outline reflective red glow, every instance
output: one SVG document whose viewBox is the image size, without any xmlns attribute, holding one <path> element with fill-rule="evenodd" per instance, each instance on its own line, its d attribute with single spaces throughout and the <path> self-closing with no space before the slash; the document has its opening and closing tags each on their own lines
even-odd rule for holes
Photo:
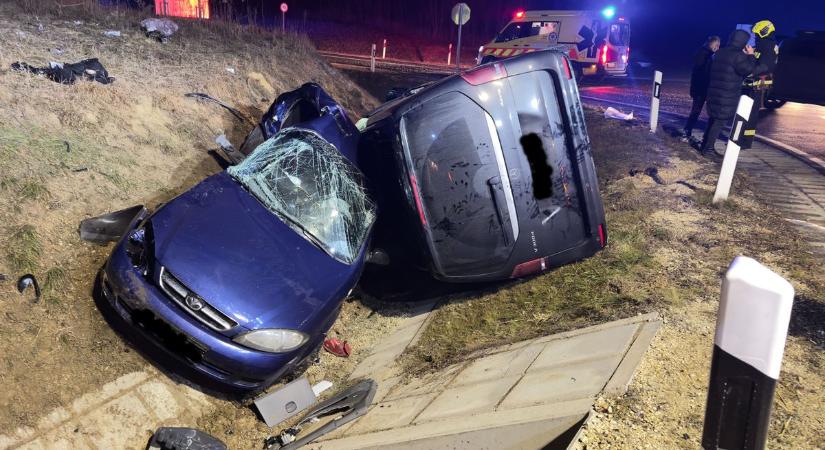
<svg viewBox="0 0 825 450">
<path fill-rule="evenodd" d="M 570 66 L 570 63 L 568 58 L 564 58 L 565 63 L 564 66 L 567 79 L 571 79 L 572 78 L 572 74 Z"/>
<path fill-rule="evenodd" d="M 507 77 L 507 72 L 503 64 L 499 62 L 485 65 L 465 72 L 460 75 L 466 81 L 472 85 L 478 85 L 503 78 Z"/>
<path fill-rule="evenodd" d="M 514 13 L 514 17 L 517 19 L 520 19 L 524 17 L 525 16 L 525 12 L 523 10 L 519 10 Z"/>
<path fill-rule="evenodd" d="M 414 198 L 418 212 L 421 224 L 424 226 L 427 226 L 427 221 L 424 212 L 418 187 L 416 178 L 414 174 L 410 174 L 410 182 L 412 187 L 413 193 Z"/>
<path fill-rule="evenodd" d="M 602 47 L 601 54 L 601 62 L 603 65 L 607 63 L 608 55 L 608 47 L 609 46 L 605 45 Z"/>
<path fill-rule="evenodd" d="M 206 19 L 210 18 L 210 9 L 209 0 L 155 0 L 155 14 L 163 16 L 170 16 L 188 18 L 201 18 Z"/>
<path fill-rule="evenodd" d="M 598 229 L 600 245 L 605 248 L 606 242 L 606 236 L 603 224 L 599 224 Z"/>
</svg>

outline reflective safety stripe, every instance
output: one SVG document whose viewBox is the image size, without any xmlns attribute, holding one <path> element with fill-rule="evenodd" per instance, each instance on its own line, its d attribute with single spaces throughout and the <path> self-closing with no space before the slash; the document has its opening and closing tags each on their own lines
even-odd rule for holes
<svg viewBox="0 0 825 450">
<path fill-rule="evenodd" d="M 511 56 L 519 55 L 520 54 L 524 52 L 524 50 L 520 49 L 516 50 L 514 50 Z"/>
<path fill-rule="evenodd" d="M 502 54 L 502 51 L 505 49 L 496 49 L 494 54 L 497 56 Z"/>
<path fill-rule="evenodd" d="M 754 136 L 755 134 L 755 130 L 745 130 L 743 134 L 746 136 Z"/>
<path fill-rule="evenodd" d="M 506 49 L 500 54 L 503 56 L 509 56 L 512 52 L 514 50 L 510 49 Z"/>
</svg>

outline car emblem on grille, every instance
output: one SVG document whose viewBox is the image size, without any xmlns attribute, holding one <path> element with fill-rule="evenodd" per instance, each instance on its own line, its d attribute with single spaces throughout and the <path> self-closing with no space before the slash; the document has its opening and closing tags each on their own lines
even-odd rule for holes
<svg viewBox="0 0 825 450">
<path fill-rule="evenodd" d="M 186 305 L 193 311 L 197 311 L 201 310 L 204 306 L 203 301 L 196 297 L 191 295 L 188 295 L 185 300 Z"/>
</svg>

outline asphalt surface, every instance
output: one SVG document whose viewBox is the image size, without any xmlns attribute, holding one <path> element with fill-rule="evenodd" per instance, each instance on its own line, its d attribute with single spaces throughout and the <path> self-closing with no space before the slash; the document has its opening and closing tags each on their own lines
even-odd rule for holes
<svg viewBox="0 0 825 450">
<path fill-rule="evenodd" d="M 775 111 L 761 110 L 757 133 L 800 149 L 814 156 L 825 158 L 825 107 L 793 103 L 788 103 Z M 585 80 L 580 86 L 580 92 L 583 96 L 649 107 L 653 82 L 648 79 L 629 78 L 627 79 L 607 79 L 597 83 Z M 670 80 L 665 76 L 662 87 L 660 111 L 688 115 L 691 107 L 691 99 L 689 95 L 689 82 L 685 79 Z M 704 111 L 701 118 L 706 118 Z"/>
</svg>

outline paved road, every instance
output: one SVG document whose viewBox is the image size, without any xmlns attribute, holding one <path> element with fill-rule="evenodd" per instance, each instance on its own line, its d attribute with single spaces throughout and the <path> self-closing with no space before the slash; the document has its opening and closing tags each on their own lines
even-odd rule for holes
<svg viewBox="0 0 825 450">
<path fill-rule="evenodd" d="M 758 129 L 758 133 L 798 148 L 812 155 L 825 159 L 825 107 L 793 103 L 789 103 L 779 109 L 772 111 L 762 110 Z M 628 103 L 649 106 L 652 82 L 645 79 L 626 79 L 612 80 L 608 79 L 596 85 L 585 81 L 579 89 L 582 95 Z M 668 80 L 664 78 L 660 110 L 687 115 L 690 110 L 689 84 L 687 79 Z"/>
</svg>

